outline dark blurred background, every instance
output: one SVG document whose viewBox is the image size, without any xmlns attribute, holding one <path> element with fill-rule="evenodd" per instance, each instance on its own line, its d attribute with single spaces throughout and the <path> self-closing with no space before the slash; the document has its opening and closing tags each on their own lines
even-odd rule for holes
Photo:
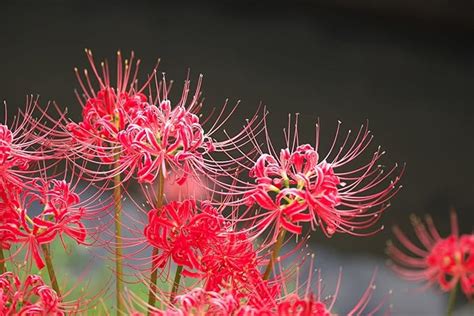
<svg viewBox="0 0 474 316">
<path fill-rule="evenodd" d="M 406 172 L 402 182 L 405 187 L 394 200 L 383 221 L 387 228 L 398 222 L 409 230 L 408 217 L 410 213 L 431 213 L 443 232 L 448 232 L 449 207 L 455 207 L 461 220 L 461 231 L 471 232 L 473 228 L 474 208 L 474 150 L 472 141 L 474 134 L 474 3 L 466 0 L 409 1 L 405 0 L 370 1 L 366 0 L 299 0 L 282 4 L 272 1 L 169 2 L 148 1 L 3 1 L 1 5 L 0 34 L 0 98 L 7 100 L 10 110 L 23 105 L 25 94 L 40 94 L 42 102 L 54 99 L 78 120 L 81 111 L 72 90 L 77 86 L 72 67 L 86 65 L 84 48 L 91 48 L 97 59 L 113 59 L 118 48 L 126 54 L 132 49 L 142 60 L 144 73 L 151 68 L 157 57 L 162 59 L 160 69 L 180 84 L 190 67 L 194 78 L 204 72 L 204 93 L 207 105 L 220 106 L 227 97 L 232 101 L 243 100 L 232 124 L 236 126 L 253 113 L 261 101 L 270 111 L 270 126 L 276 144 L 282 144 L 282 128 L 287 124 L 287 113 L 300 112 L 302 140 L 313 142 L 314 122 L 319 116 L 322 126 L 322 138 L 331 139 L 338 119 L 342 121 L 345 128 L 357 128 L 368 119 L 375 137 L 373 149 L 379 144 L 388 152 L 384 163 L 407 162 Z M 359 255 L 383 256 L 385 241 L 391 237 L 390 228 L 373 238 L 338 236 L 326 241 L 320 234 L 315 237 L 328 248 Z"/>
</svg>

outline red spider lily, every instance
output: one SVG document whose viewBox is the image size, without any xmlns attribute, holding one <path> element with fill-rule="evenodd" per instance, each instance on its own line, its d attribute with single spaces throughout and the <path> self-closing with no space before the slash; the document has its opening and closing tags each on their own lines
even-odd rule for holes
<svg viewBox="0 0 474 316">
<path fill-rule="evenodd" d="M 136 111 L 144 107 L 146 98 L 143 94 L 130 95 L 124 92 L 117 96 L 112 88 L 104 88 L 98 92 L 96 97 L 88 99 L 83 109 L 83 121 L 79 123 L 69 123 L 67 127 L 70 131 L 74 140 L 83 144 L 88 144 L 86 153 L 89 151 L 92 158 L 94 153 L 99 157 L 102 162 L 113 163 L 114 152 L 114 148 L 108 144 L 116 144 L 119 132 L 125 128 L 130 123 L 130 119 Z M 95 149 L 95 153 L 91 148 Z"/>
<path fill-rule="evenodd" d="M 29 275 L 22 284 L 18 277 L 11 272 L 7 272 L 0 275 L 0 311 L 2 315 L 64 315 L 59 298 L 55 291 L 46 285 L 44 283 L 40 276 L 36 275 Z"/>
<path fill-rule="evenodd" d="M 186 200 L 182 202 L 173 201 L 159 210 L 154 209 L 149 212 L 149 223 L 145 228 L 144 233 L 149 243 L 160 250 L 160 254 L 153 259 L 160 268 L 164 267 L 171 257 L 176 264 L 194 269 L 200 266 L 199 260 L 201 253 L 207 246 L 207 244 L 217 242 L 218 235 L 223 229 L 223 218 L 219 217 L 217 210 L 206 203 L 200 203 L 199 211 L 195 200 Z"/>
<path fill-rule="evenodd" d="M 112 84 L 107 63 L 101 63 L 101 75 L 96 67 L 91 50 L 85 50 L 93 73 L 99 85 L 97 90 L 93 87 L 87 70 L 84 70 L 85 81 L 80 77 L 77 67 L 75 71 L 83 93 L 83 98 L 77 96 L 83 108 L 82 121 L 78 123 L 72 122 L 66 125 L 70 132 L 74 146 L 73 150 L 88 160 L 98 157 L 101 162 L 112 163 L 116 154 L 115 149 L 118 143 L 117 134 L 126 128 L 137 111 L 142 109 L 146 104 L 146 96 L 141 93 L 146 87 L 148 83 L 139 89 L 137 85 L 137 78 L 140 60 L 135 61 L 133 51 L 129 60 L 122 61 L 121 53 L 117 52 L 117 83 Z"/>
<path fill-rule="evenodd" d="M 31 157 L 27 156 L 21 155 L 21 153 L 12 153 L 13 149 L 12 147 L 13 139 L 13 133 L 9 130 L 7 126 L 0 124 L 0 162 L 2 178 L 8 178 L 7 171 L 12 169 L 16 167 L 21 170 L 26 170 L 28 167 L 28 163 Z M 9 182 L 14 182 L 13 180 Z"/>
<path fill-rule="evenodd" d="M 216 292 L 209 291 L 199 288 L 193 288 L 190 292 L 176 297 L 176 305 L 182 307 L 178 310 L 184 313 L 184 315 L 200 314 L 213 315 L 229 315 L 237 309 L 239 305 L 238 300 L 230 293 L 221 294 Z M 166 311 L 165 313 L 162 315 L 166 315 Z"/>
<path fill-rule="evenodd" d="M 459 235 L 456 212 L 451 211 L 451 234 L 445 238 L 441 237 L 430 216 L 426 216 L 426 224 L 415 216 L 411 217 L 412 224 L 421 246 L 412 242 L 408 238 L 398 227 L 394 227 L 393 231 L 402 246 L 409 251 L 405 252 L 391 242 L 388 243 L 387 252 L 395 263 L 390 266 L 403 277 L 409 280 L 418 281 L 426 281 L 429 285 L 437 283 L 443 291 L 450 291 L 459 284 L 463 292 L 468 298 L 472 298 L 474 291 L 474 234 L 469 234 Z"/>
<path fill-rule="evenodd" d="M 194 288 L 186 293 L 175 298 L 175 303 L 172 308 L 163 311 L 159 310 L 153 310 L 149 315 L 158 316 L 175 316 L 208 315 L 212 316 L 225 315 L 235 315 L 239 307 L 239 301 L 230 293 L 222 293 L 207 291 L 201 288 Z M 142 316 L 142 314 L 136 311 L 129 313 L 134 316 Z"/>
<path fill-rule="evenodd" d="M 218 291 L 222 288 L 228 288 L 235 289 L 235 295 L 245 295 L 249 298 L 254 292 L 260 298 L 263 294 L 274 295 L 275 289 L 263 279 L 259 270 L 263 260 L 258 255 L 260 249 L 256 249 L 247 235 L 236 230 L 222 216 L 219 210 L 214 208 L 207 202 L 198 203 L 194 200 L 186 200 L 182 202 L 173 201 L 160 209 L 148 212 L 149 222 L 144 231 L 146 243 L 158 249 L 158 255 L 153 258 L 157 268 L 164 268 L 166 264 L 170 263 L 170 258 L 177 265 L 184 266 L 183 275 L 192 279 L 201 284 L 206 291 Z"/>
<path fill-rule="evenodd" d="M 262 232 L 271 227 L 275 227 L 275 237 L 280 227 L 295 234 L 301 234 L 302 230 L 301 223 L 310 222 L 314 231 L 318 225 L 328 238 L 336 232 L 348 233 L 356 236 L 371 235 L 380 229 L 368 231 L 379 219 L 381 214 L 389 205 L 388 201 L 399 189 L 398 183 L 401 176 L 393 176 L 397 166 L 385 173 L 378 162 L 383 153 L 378 149 L 367 163 L 348 168 L 368 147 L 373 137 L 367 127 L 363 126 L 352 140 L 350 131 L 338 146 L 339 125 L 329 153 L 321 159 L 319 151 L 319 124 L 316 128 L 316 145 L 299 144 L 297 122 L 294 128 L 294 135 L 286 134 L 287 148 L 281 150 L 278 156 L 268 141 L 268 153 L 261 152 L 260 156 L 255 162 L 249 174 L 256 182 L 246 195 L 246 201 L 251 207 L 254 203 L 265 211 L 250 218 L 257 221 L 257 228 Z M 339 149 L 335 151 L 337 145 Z"/>
<path fill-rule="evenodd" d="M 0 123 L 0 188 L 4 189 L 11 186 L 23 187 L 29 181 L 40 173 L 52 168 L 55 164 L 61 158 L 62 154 L 54 149 L 53 143 L 55 139 L 61 139 L 65 136 L 55 129 L 59 126 L 64 119 L 64 115 L 56 108 L 57 112 L 61 114 L 59 118 L 53 118 L 47 113 L 51 104 L 43 109 L 39 107 L 37 98 L 27 97 L 25 109 L 19 111 L 12 121 L 8 122 L 7 114 L 5 117 L 5 125 Z M 41 121 L 53 122 L 53 126 L 48 127 L 43 123 L 38 123 Z M 32 117 L 39 112 L 39 116 L 36 119 Z"/>
<path fill-rule="evenodd" d="M 3 248 L 8 248 L 12 244 L 19 244 L 27 249 L 27 257 L 32 257 L 39 269 L 44 268 L 44 262 L 40 254 L 40 246 L 51 243 L 58 235 L 63 240 L 64 234 L 80 244 L 84 244 L 86 239 L 86 229 L 82 222 L 84 215 L 85 209 L 80 203 L 79 196 L 75 193 L 71 192 L 70 187 L 65 181 L 53 180 L 46 180 L 38 178 L 21 191 L 10 191 L 7 199 L 7 193 L 3 193 L 2 199 L 10 215 L 9 220 L 2 219 L 0 227 L 0 236 L 5 237 L 2 241 Z M 36 216 L 31 215 L 38 206 L 42 208 Z"/>
<path fill-rule="evenodd" d="M 177 180 L 178 185 L 184 183 L 192 168 L 203 164 L 203 154 L 214 151 L 214 143 L 205 133 L 199 122 L 199 118 L 183 106 L 179 105 L 172 109 L 169 100 L 165 100 L 157 107 L 149 104 L 142 112 L 138 114 L 134 123 L 129 125 L 127 129 L 119 134 L 120 143 L 124 149 L 124 153 L 121 157 L 123 165 L 132 166 L 132 171 L 136 165 L 137 177 L 140 182 L 153 182 L 161 171 L 166 179 L 168 165 L 176 174 L 181 175 Z"/>
<path fill-rule="evenodd" d="M 200 268 L 202 274 L 201 278 L 205 281 L 205 290 L 217 291 L 222 287 L 229 286 L 234 289 L 239 289 L 239 291 L 246 291 L 263 282 L 262 278 L 258 269 L 259 265 L 259 258 L 255 249 L 252 243 L 248 238 L 246 234 L 237 232 L 230 232 L 221 236 L 216 242 L 209 243 L 207 248 L 203 250 Z"/>
</svg>

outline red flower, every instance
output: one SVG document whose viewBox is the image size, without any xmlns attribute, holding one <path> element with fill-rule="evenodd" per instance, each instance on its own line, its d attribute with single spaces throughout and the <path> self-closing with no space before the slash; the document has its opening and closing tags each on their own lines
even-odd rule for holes
<svg viewBox="0 0 474 316">
<path fill-rule="evenodd" d="M 105 87 L 98 92 L 96 97 L 88 99 L 83 109 L 83 120 L 78 123 L 69 123 L 67 127 L 72 134 L 73 140 L 83 145 L 87 156 L 94 157 L 95 154 L 100 160 L 107 163 L 113 162 L 114 152 L 114 144 L 118 143 L 118 133 L 126 127 L 130 123 L 130 119 L 138 109 L 143 108 L 146 98 L 142 93 L 131 95 L 127 92 L 123 92 L 117 95 L 113 89 L 109 87 Z"/>
<path fill-rule="evenodd" d="M 201 288 L 195 288 L 187 293 L 177 296 L 175 300 L 175 310 L 177 306 L 178 310 L 184 312 L 184 315 L 203 314 L 211 316 L 226 315 L 233 315 L 239 306 L 238 300 L 230 293 L 222 293 L 207 291 Z"/>
<path fill-rule="evenodd" d="M 194 269 L 200 266 L 200 259 L 202 251 L 211 243 L 217 242 L 217 235 L 223 230 L 223 218 L 219 216 L 217 210 L 204 202 L 200 203 L 199 210 L 194 200 L 186 200 L 182 202 L 173 201 L 159 210 L 155 209 L 151 210 L 148 214 L 149 218 L 149 222 L 144 230 L 144 234 L 150 244 L 159 249 L 160 253 L 154 260 L 158 267 L 163 267 L 168 263 L 168 259 L 172 258 L 175 263 L 186 267 L 190 269 Z"/>
<path fill-rule="evenodd" d="M 20 280 L 17 276 L 10 272 L 7 272 L 0 275 L 0 311 L 2 315 L 64 315 L 57 293 L 52 289 L 46 285 L 44 283 L 40 276 L 36 275 L 29 275 L 23 283 Z"/>
<path fill-rule="evenodd" d="M 230 229 L 222 234 L 215 242 L 208 243 L 207 248 L 203 249 L 203 253 L 198 275 L 203 284 L 206 291 L 218 292 L 225 289 L 235 297 L 239 302 L 244 301 L 253 306 L 260 307 L 275 300 L 279 292 L 279 285 L 265 280 L 263 278 L 260 268 L 262 261 L 258 254 L 261 249 L 255 248 L 252 242 L 245 233 L 243 233 Z"/>
<path fill-rule="evenodd" d="M 123 164 L 137 169 L 137 177 L 140 182 L 153 182 L 161 171 L 166 179 L 168 166 L 180 177 L 176 180 L 180 185 L 185 181 L 189 173 L 198 170 L 202 172 L 203 154 L 213 151 L 214 147 L 212 140 L 206 135 L 199 121 L 199 117 L 191 112 L 181 104 L 171 109 L 170 100 L 163 100 L 159 106 L 147 105 L 142 111 L 138 112 L 134 122 L 119 134 L 119 140 L 124 150 L 121 160 Z"/>
<path fill-rule="evenodd" d="M 83 98 L 78 98 L 83 108 L 82 119 L 79 123 L 72 122 L 67 124 L 66 128 L 70 132 L 73 143 L 72 151 L 78 154 L 87 160 L 93 160 L 97 158 L 104 163 L 112 163 L 119 150 L 118 145 L 118 133 L 126 128 L 138 111 L 143 109 L 146 104 L 147 97 L 141 93 L 148 85 L 149 81 L 137 91 L 136 79 L 140 62 L 139 60 L 134 63 L 134 56 L 133 51 L 129 59 L 123 62 L 120 52 L 117 53 L 117 80 L 116 84 L 111 84 L 109 69 L 107 63 L 101 63 L 102 74 L 100 75 L 90 50 L 85 50 L 91 67 L 99 86 L 97 90 L 93 87 L 87 70 L 84 71 L 85 81 L 81 77 L 77 69 L 75 69 L 77 77 L 83 91 Z"/>
<path fill-rule="evenodd" d="M 69 185 L 65 181 L 53 180 L 48 181 L 38 178 L 30 183 L 22 190 L 12 190 L 6 191 L 1 195 L 3 208 L 8 216 L 0 220 L 0 230 L 1 244 L 3 248 L 9 248 L 11 244 L 15 243 L 27 248 L 27 257 L 32 257 L 40 270 L 45 266 L 41 255 L 40 245 L 49 244 L 59 235 L 61 240 L 65 234 L 80 244 L 84 244 L 86 237 L 86 229 L 82 221 L 85 210 L 80 203 L 79 196 L 71 191 Z M 33 209 L 39 206 L 42 208 L 38 211 Z M 31 213 L 38 214 L 32 217 Z"/>
<path fill-rule="evenodd" d="M 218 210 L 212 207 L 206 202 L 201 202 L 198 207 L 195 200 L 186 200 L 182 202 L 173 201 L 158 210 L 149 211 L 149 223 L 146 227 L 144 232 L 147 242 L 158 249 L 158 254 L 154 259 L 158 267 L 163 268 L 171 259 L 178 265 L 184 266 L 183 275 L 192 278 L 201 283 L 205 291 L 218 293 L 223 289 L 229 289 L 237 299 L 243 298 L 259 306 L 261 301 L 271 299 L 277 295 L 278 288 L 263 279 L 259 270 L 261 261 L 258 255 L 258 251 L 245 233 L 238 232 L 228 223 L 224 219 Z"/>
<path fill-rule="evenodd" d="M 448 237 L 442 238 L 438 232 L 430 216 L 426 216 L 426 225 L 418 218 L 412 215 L 411 220 L 416 234 L 420 242 L 421 247 L 409 240 L 407 236 L 397 227 L 392 230 L 402 246 L 409 251 L 405 252 L 391 242 L 388 243 L 387 251 L 394 262 L 391 267 L 403 277 L 409 280 L 420 281 L 425 281 L 429 284 L 437 283 L 443 291 L 451 291 L 459 283 L 463 292 L 468 298 L 472 298 L 474 291 L 474 234 L 465 234 L 460 236 L 458 232 L 457 216 L 454 211 L 451 214 L 451 224 L 452 232 Z"/>
<path fill-rule="evenodd" d="M 217 291 L 223 286 L 230 286 L 235 289 L 244 289 L 254 285 L 256 281 L 260 281 L 261 276 L 258 270 L 258 257 L 251 241 L 249 241 L 244 233 L 232 232 L 223 235 L 215 242 L 208 244 L 206 249 L 203 249 L 203 255 L 201 261 L 200 269 L 202 272 L 206 290 Z"/>
<path fill-rule="evenodd" d="M 50 106 L 42 109 L 38 106 L 38 100 L 31 97 L 27 97 L 26 106 L 25 110 L 20 110 L 15 118 L 8 125 L 0 124 L 0 189 L 4 189 L 12 186 L 22 187 L 33 178 L 54 165 L 45 163 L 45 161 L 61 159 L 61 154 L 55 150 L 53 144 L 56 138 L 64 139 L 65 135 L 55 130 L 55 127 L 59 126 L 64 119 L 63 113 L 57 118 L 55 123 L 50 114 L 46 113 Z M 53 126 L 48 127 L 38 121 L 46 121 L 53 124 Z M 36 111 L 40 112 L 39 118 L 33 119 L 33 113 L 37 115 Z"/>
<path fill-rule="evenodd" d="M 388 201 L 398 190 L 399 175 L 391 179 L 396 166 L 384 174 L 377 162 L 384 153 L 376 150 L 369 162 L 349 169 L 346 167 L 365 151 L 372 138 L 367 127 L 362 127 L 354 139 L 350 142 L 350 131 L 333 157 L 333 150 L 337 143 L 339 127 L 331 149 L 325 158 L 321 160 L 317 141 L 315 147 L 308 144 L 299 145 L 296 125 L 295 136 L 290 144 L 290 136 L 287 137 L 287 148 L 281 150 L 278 158 L 270 143 L 268 149 L 270 153 L 262 153 L 250 170 L 250 177 L 255 179 L 255 184 L 246 195 L 247 204 L 251 205 L 255 203 L 265 211 L 251 218 L 257 221 L 257 226 L 261 232 L 270 227 L 276 227 L 275 234 L 281 228 L 296 234 L 301 234 L 302 230 L 301 223 L 310 222 L 314 231 L 318 225 L 328 237 L 337 232 L 348 233 L 354 235 L 366 235 L 373 234 L 374 230 L 367 232 L 379 219 L 381 214 L 388 205 Z M 317 139 L 319 138 L 319 127 L 317 127 Z"/>
</svg>

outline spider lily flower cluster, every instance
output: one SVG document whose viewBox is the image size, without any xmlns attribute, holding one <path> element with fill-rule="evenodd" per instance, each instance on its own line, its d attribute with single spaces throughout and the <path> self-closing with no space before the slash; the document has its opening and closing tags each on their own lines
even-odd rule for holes
<svg viewBox="0 0 474 316">
<path fill-rule="evenodd" d="M 333 315 L 341 278 L 339 274 L 335 293 L 323 298 L 321 277 L 313 279 L 313 258 L 307 275 L 303 273 L 303 245 L 308 242 L 307 234 L 370 236 L 384 228 L 379 222 L 391 199 L 400 189 L 400 178 L 404 169 L 397 166 L 385 169 L 380 162 L 385 153 L 379 148 L 371 152 L 372 135 L 365 123 L 356 133 L 347 132 L 343 138 L 340 123 L 330 149 L 324 152 L 319 145 L 320 125 L 316 125 L 315 144 L 300 142 L 297 119 L 285 132 L 285 147 L 278 150 L 273 145 L 266 122 L 267 112 L 258 113 L 231 136 L 223 128 L 237 109 L 224 107 L 215 117 L 205 120 L 201 95 L 202 75 L 193 90 L 188 74 L 177 102 L 170 97 L 171 82 L 154 67 L 143 83 L 139 84 L 139 61 L 132 53 L 127 60 L 118 52 L 116 71 L 105 62 L 97 66 L 90 50 L 85 51 L 91 67 L 82 74 L 75 68 L 81 91 L 77 94 L 82 110 L 82 118 L 74 120 L 53 106 L 59 117 L 55 119 L 48 108 L 39 107 L 36 100 L 30 99 L 22 119 L 0 125 L 0 264 L 0 308 L 9 313 L 25 313 L 24 308 L 42 314 L 80 313 L 76 304 L 67 305 L 55 274 L 50 244 L 57 239 L 66 247 L 65 237 L 82 247 L 102 247 L 113 252 L 115 263 L 115 303 L 105 313 L 167 315 Z M 431 225 L 426 229 L 417 224 L 416 229 L 428 251 L 418 249 L 397 229 L 401 243 L 423 259 L 410 259 L 395 247 L 389 247 L 394 259 L 424 271 L 414 273 L 395 268 L 413 279 L 437 280 L 446 291 L 460 283 L 467 296 L 472 294 L 472 237 L 458 236 L 442 240 Z M 347 314 L 356 315 L 389 312 L 387 299 L 373 303 L 372 296 L 375 290 L 375 275 L 359 294 L 360 300 Z M 11 270 L 20 254 L 24 254 L 26 278 L 23 284 Z M 149 294 L 145 297 L 128 290 L 124 283 L 136 281 L 147 284 Z M 30 271 L 31 267 L 48 270 L 50 286 Z M 292 243 L 295 235 L 299 241 L 291 252 L 284 247 Z M 127 191 L 136 184 L 140 190 L 138 197 Z M 41 118 L 34 120 L 32 109 L 37 110 Z M 132 201 L 125 207 L 122 201 L 127 197 Z M 24 296 L 22 303 L 14 301 Z"/>
<path fill-rule="evenodd" d="M 117 81 L 114 87 L 111 83 L 108 64 L 101 62 L 101 75 L 97 68 L 90 50 L 86 50 L 94 76 L 98 83 L 98 88 L 94 90 L 88 70 L 84 71 L 85 80 L 81 78 L 76 68 L 76 73 L 83 91 L 83 96 L 80 100 L 83 107 L 82 120 L 78 123 L 70 122 L 65 127 L 70 133 L 73 148 L 72 152 L 82 159 L 95 161 L 110 167 L 105 173 L 97 173 L 96 164 L 88 171 L 101 179 L 114 177 L 119 174 L 126 174 L 125 180 L 133 176 L 141 183 L 153 183 L 161 172 L 166 179 L 169 173 L 173 174 L 178 184 L 183 184 L 189 175 L 196 177 L 205 176 L 212 179 L 221 173 L 234 173 L 237 166 L 236 162 L 214 161 L 208 154 L 213 152 L 224 153 L 239 145 L 244 145 L 248 140 L 242 137 L 249 130 L 258 129 L 259 124 L 255 124 L 255 118 L 241 131 L 231 138 L 218 141 L 213 138 L 213 134 L 225 123 L 235 108 L 226 114 L 224 107 L 209 129 L 205 130 L 198 112 L 202 106 L 200 98 L 201 76 L 198 82 L 194 93 L 189 101 L 190 83 L 189 77 L 185 81 L 182 94 L 179 101 L 172 105 L 168 97 L 172 83 L 166 81 L 164 74 L 162 80 L 157 80 L 156 67 L 142 87 L 138 88 L 137 77 L 140 61 L 133 64 L 134 58 L 133 52 L 129 60 L 122 61 L 120 51 L 117 55 Z M 149 97 L 142 93 L 148 89 Z"/>
<path fill-rule="evenodd" d="M 81 221 L 84 213 L 84 207 L 80 204 L 78 195 L 73 192 L 69 184 L 61 178 L 59 174 L 48 175 L 49 169 L 61 159 L 61 155 L 49 146 L 51 143 L 50 138 L 61 134 L 54 131 L 49 131 L 45 125 L 39 124 L 37 119 L 33 119 L 32 115 L 38 106 L 36 99 L 28 98 L 26 112 L 20 112 L 13 122 L 11 128 L 5 125 L 0 125 L 1 162 L 0 171 L 0 247 L 5 250 L 10 249 L 13 245 L 18 246 L 12 255 L 19 253 L 22 249 L 26 248 L 26 257 L 33 259 L 39 269 L 44 268 L 44 262 L 40 253 L 40 246 L 50 244 L 58 235 L 61 239 L 66 235 L 80 243 L 84 243 L 86 234 L 84 225 Z M 41 111 L 43 118 L 48 116 L 45 112 Z"/>
<path fill-rule="evenodd" d="M 324 285 L 320 270 L 313 274 L 314 255 L 311 255 L 308 274 L 301 274 L 298 269 L 293 277 L 294 284 L 285 279 L 275 279 L 272 286 L 260 287 L 246 295 L 240 295 L 230 288 L 213 291 L 198 287 L 188 289 L 186 293 L 177 296 L 173 303 L 163 303 L 168 307 L 164 310 L 152 310 L 150 314 L 160 316 L 201 315 L 239 315 L 243 316 L 268 315 L 280 315 L 284 316 L 297 315 L 302 316 L 306 315 L 325 316 L 335 315 L 335 310 L 341 310 L 336 306 L 342 280 L 342 272 L 339 273 L 334 291 L 331 295 L 324 295 Z M 344 311 L 344 315 L 374 315 L 378 313 L 388 314 L 390 310 L 387 296 L 374 304 L 373 299 L 373 294 L 376 289 L 375 280 L 376 273 L 374 273 L 367 287 L 359 293 L 358 301 L 349 310 Z M 141 316 L 140 312 L 133 310 L 132 315 Z M 280 268 L 278 273 L 283 273 Z"/>
</svg>

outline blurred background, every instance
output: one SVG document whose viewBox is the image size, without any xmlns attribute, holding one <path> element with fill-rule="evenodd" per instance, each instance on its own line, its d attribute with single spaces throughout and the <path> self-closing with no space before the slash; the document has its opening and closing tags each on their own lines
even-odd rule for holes
<svg viewBox="0 0 474 316">
<path fill-rule="evenodd" d="M 86 67 L 84 48 L 91 48 L 97 59 L 108 58 L 112 61 L 118 48 L 126 55 L 132 50 L 143 60 L 143 74 L 150 71 L 157 57 L 161 58 L 160 70 L 179 85 L 185 78 L 189 67 L 193 79 L 203 72 L 205 104 L 218 107 L 229 97 L 231 103 L 241 100 L 239 110 L 229 125 L 239 127 L 244 119 L 251 116 L 261 102 L 270 110 L 269 125 L 276 145 L 283 143 L 282 129 L 287 123 L 287 113 L 300 112 L 301 140 L 313 143 L 315 119 L 321 119 L 323 141 L 331 141 L 338 120 L 342 120 L 344 129 L 356 129 L 368 119 L 375 136 L 373 150 L 380 144 L 387 152 L 384 162 L 388 165 L 398 162 L 407 164 L 402 190 L 383 217 L 386 229 L 397 223 L 410 232 L 409 214 L 431 214 L 442 232 L 449 233 L 449 208 L 454 207 L 459 215 L 461 232 L 472 233 L 474 214 L 474 150 L 472 141 L 474 134 L 474 3 L 467 0 L 410 1 L 406 0 L 295 0 L 280 4 L 274 1 L 165 2 L 153 1 L 3 1 L 1 5 L 0 34 L 0 98 L 6 100 L 10 112 L 23 105 L 26 94 L 39 94 L 43 103 L 54 99 L 62 108 L 67 106 L 74 120 L 80 118 L 80 107 L 75 98 L 74 89 L 78 87 L 73 71 L 73 66 Z M 375 267 L 379 267 L 380 292 L 394 289 L 394 313 L 436 315 L 444 313 L 446 298 L 436 291 L 417 292 L 417 287 L 399 280 L 384 267 L 385 241 L 391 238 L 390 228 L 373 237 L 359 238 L 339 235 L 328 240 L 315 233 L 316 264 L 335 283 L 339 266 L 343 266 L 344 282 L 350 290 L 368 282 Z M 467 311 L 463 300 L 459 298 L 459 312 Z"/>
</svg>

